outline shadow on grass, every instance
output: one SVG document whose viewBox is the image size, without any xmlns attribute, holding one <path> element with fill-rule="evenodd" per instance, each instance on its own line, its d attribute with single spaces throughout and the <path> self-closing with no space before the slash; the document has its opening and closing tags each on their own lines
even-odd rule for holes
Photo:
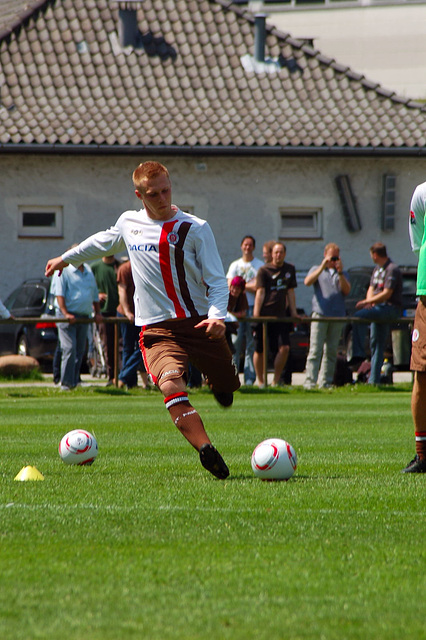
<svg viewBox="0 0 426 640">
<path fill-rule="evenodd" d="M 312 396 L 318 396 L 336 394 L 343 394 L 356 392 L 359 393 L 375 393 L 379 392 L 390 393 L 405 393 L 412 390 L 412 382 L 403 382 L 390 385 L 371 385 L 359 383 L 348 384 L 343 386 L 335 387 L 328 389 L 305 389 L 301 386 L 273 387 L 262 388 L 246 386 L 240 388 L 236 393 L 243 395 L 252 395 L 256 396 L 273 395 L 285 395 L 299 393 L 306 394 Z"/>
<path fill-rule="evenodd" d="M 234 482 L 239 481 L 247 481 L 267 483 L 291 483 L 300 481 L 304 482 L 309 481 L 317 481 L 320 479 L 324 479 L 324 477 L 328 480 L 340 480 L 347 476 L 340 475 L 336 476 L 317 476 L 302 474 L 297 473 L 287 480 L 262 479 L 257 477 L 253 474 L 241 473 L 236 474 L 232 474 L 224 482 L 232 481 Z M 223 482 L 221 479 L 220 482 Z"/>
<path fill-rule="evenodd" d="M 35 397 L 33 393 L 13 392 L 7 392 L 7 397 L 16 398 L 21 398 L 19 399 L 27 398 L 31 398 Z"/>
<path fill-rule="evenodd" d="M 118 396 L 126 396 L 131 395 L 128 391 L 124 389 L 119 389 L 114 387 L 108 386 L 110 387 L 100 387 L 96 386 L 92 387 L 91 386 L 91 391 L 94 393 L 101 395 Z"/>
</svg>

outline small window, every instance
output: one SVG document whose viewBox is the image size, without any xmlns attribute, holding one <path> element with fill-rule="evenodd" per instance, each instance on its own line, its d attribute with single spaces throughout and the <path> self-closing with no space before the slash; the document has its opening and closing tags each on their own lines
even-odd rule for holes
<svg viewBox="0 0 426 640">
<path fill-rule="evenodd" d="M 18 206 L 18 237 L 55 237 L 53 238 L 63 237 L 63 216 L 62 207 L 57 206 Z"/>
<path fill-rule="evenodd" d="M 291 238 L 310 238 L 317 239 L 322 237 L 322 211 L 318 209 L 304 208 L 293 208 L 291 209 L 280 209 L 281 225 L 280 234 L 280 238 L 286 239 Z"/>
</svg>

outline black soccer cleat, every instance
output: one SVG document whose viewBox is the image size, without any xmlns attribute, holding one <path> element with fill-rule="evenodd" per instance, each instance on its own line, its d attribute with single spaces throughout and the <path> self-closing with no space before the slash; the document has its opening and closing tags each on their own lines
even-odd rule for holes
<svg viewBox="0 0 426 640">
<path fill-rule="evenodd" d="M 426 473 L 426 459 L 420 459 L 420 458 L 417 454 L 410 462 L 407 466 L 407 467 L 402 470 L 402 473 Z"/>
<path fill-rule="evenodd" d="M 233 393 L 231 392 L 215 392 L 213 389 L 213 394 L 216 400 L 221 406 L 225 408 L 229 408 L 233 403 Z"/>
<path fill-rule="evenodd" d="M 209 443 L 207 443 L 201 446 L 199 453 L 201 463 L 205 469 L 206 469 L 216 477 L 219 479 L 226 479 L 229 475 L 229 470 L 220 453 L 216 450 L 214 446 Z"/>
</svg>

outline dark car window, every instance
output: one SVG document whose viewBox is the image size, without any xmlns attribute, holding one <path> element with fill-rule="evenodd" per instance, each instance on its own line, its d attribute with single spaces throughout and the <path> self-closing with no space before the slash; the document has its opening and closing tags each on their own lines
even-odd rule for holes
<svg viewBox="0 0 426 640">
<path fill-rule="evenodd" d="M 41 308 L 46 300 L 47 293 L 45 288 L 37 285 L 25 285 L 14 292 L 10 295 L 7 301 L 9 306 L 8 308 L 12 311 L 17 309 L 32 308 Z"/>
<path fill-rule="evenodd" d="M 412 296 L 416 297 L 416 285 L 417 279 L 415 275 L 412 276 L 406 275 L 403 278 L 403 295 Z"/>
<path fill-rule="evenodd" d="M 47 296 L 47 292 L 45 288 L 40 286 L 34 286 L 36 287 L 31 287 L 31 291 L 29 293 L 29 307 L 35 308 L 39 308 L 43 306 L 46 300 Z"/>
<path fill-rule="evenodd" d="M 28 306 L 28 302 L 29 298 L 28 295 L 28 291 L 26 287 L 22 287 L 11 295 L 9 301 L 9 308 L 12 310 L 24 308 Z"/>
<path fill-rule="evenodd" d="M 360 274 L 354 275 L 356 274 L 350 274 L 351 289 L 350 294 L 351 298 L 363 299 L 365 296 L 369 285 L 370 279 L 368 276 Z"/>
</svg>

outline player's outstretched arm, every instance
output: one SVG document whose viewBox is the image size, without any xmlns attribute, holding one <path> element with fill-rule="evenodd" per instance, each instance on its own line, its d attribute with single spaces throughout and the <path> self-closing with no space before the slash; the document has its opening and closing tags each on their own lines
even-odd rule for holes
<svg viewBox="0 0 426 640">
<path fill-rule="evenodd" d="M 45 276 L 48 277 L 52 276 L 54 272 L 58 270 L 61 274 L 64 268 L 68 266 L 68 263 L 67 263 L 63 261 L 61 256 L 57 257 L 49 260 L 46 265 L 45 272 Z"/>
</svg>

